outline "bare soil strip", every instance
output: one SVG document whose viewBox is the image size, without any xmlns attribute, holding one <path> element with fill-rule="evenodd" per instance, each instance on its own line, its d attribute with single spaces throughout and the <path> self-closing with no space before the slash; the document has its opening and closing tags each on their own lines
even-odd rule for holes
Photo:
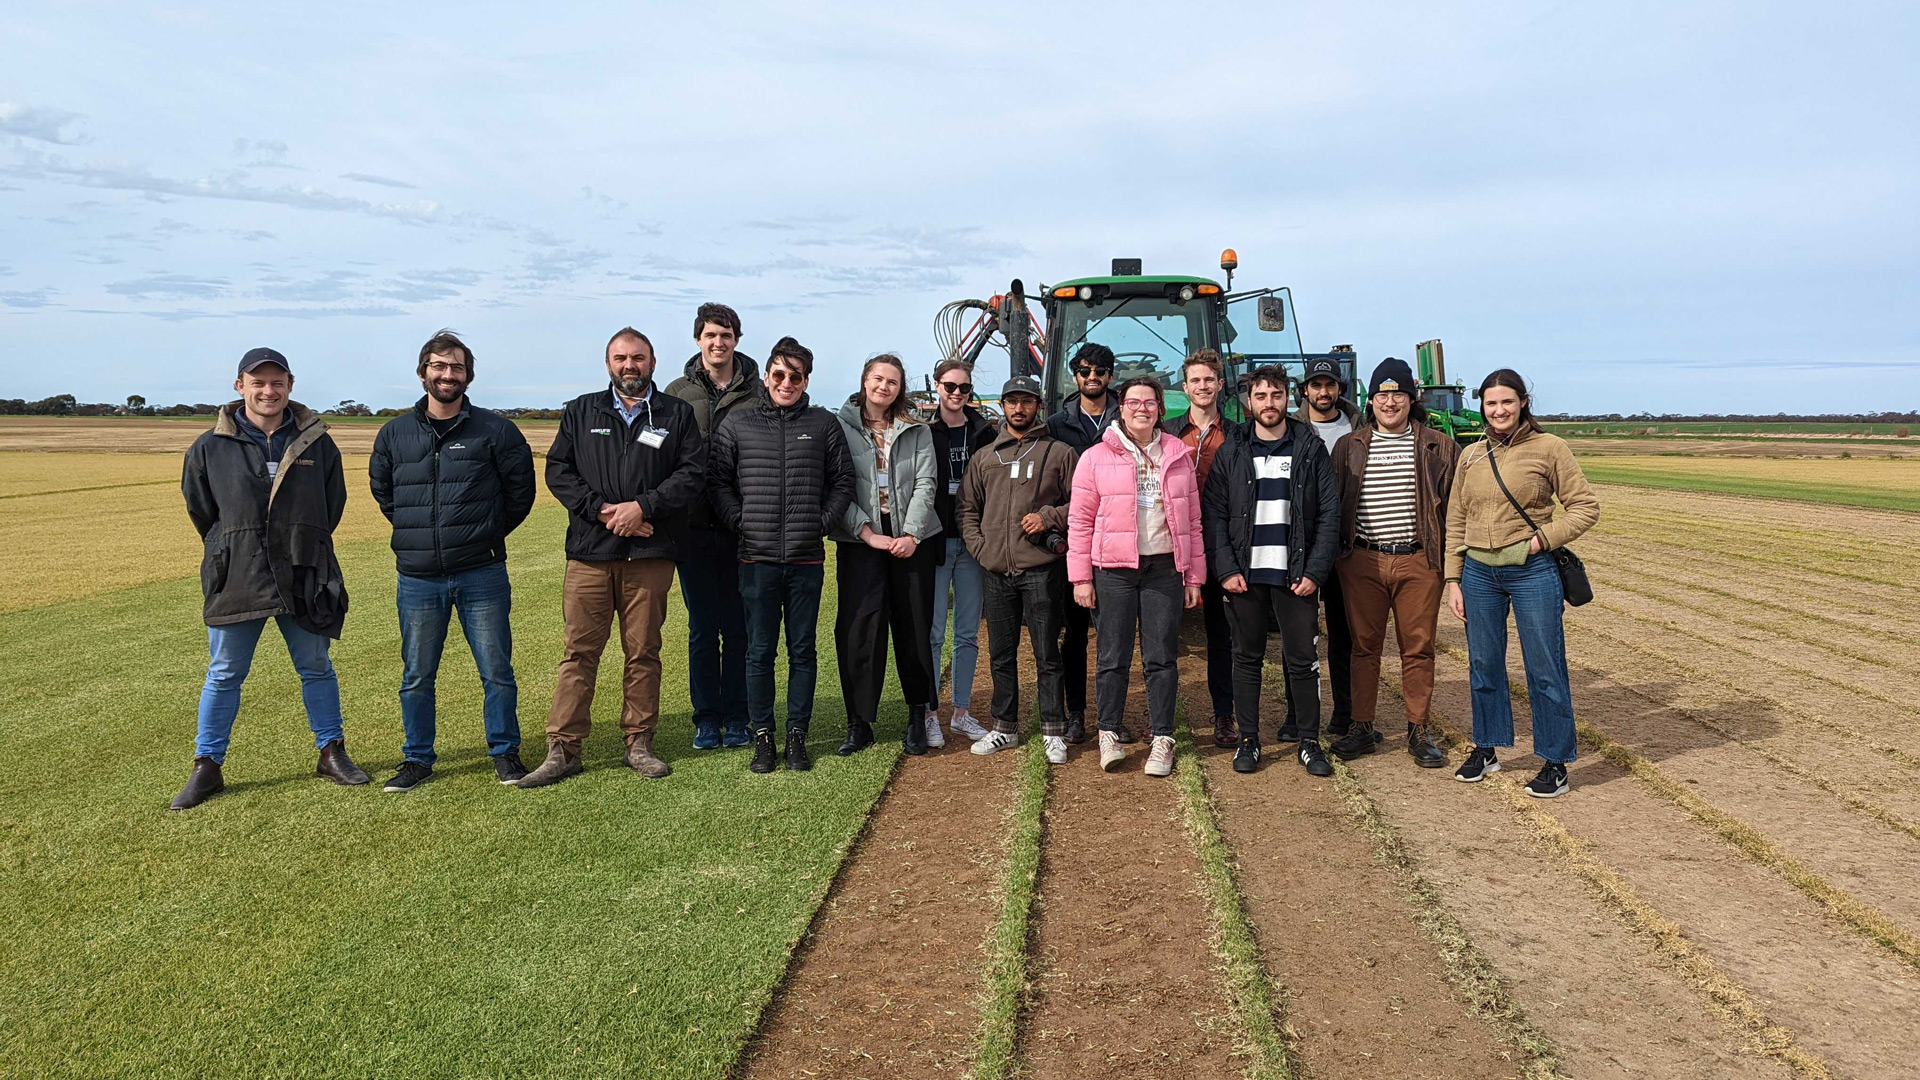
<svg viewBox="0 0 1920 1080">
<path fill-rule="evenodd" d="M 957 1077 L 971 1062 L 978 1030 L 985 939 L 999 918 L 1006 855 L 1003 813 L 1013 802 L 1019 754 L 973 756 L 963 738 L 923 758 L 904 758 L 788 974 L 740 1073 L 749 1077 Z M 986 684 L 984 650 L 979 685 Z M 866 752 L 896 752 L 887 745 Z"/>
<path fill-rule="evenodd" d="M 1075 748 L 1067 765 L 1055 767 L 1040 882 L 1041 905 L 1035 937 L 1035 992 L 1025 1028 L 1024 1057 L 1035 1077 L 1180 1077 L 1185 1080 L 1241 1077 L 1231 1007 L 1216 976 L 1201 867 L 1186 838 L 1176 782 L 1144 776 L 1146 717 L 1144 688 L 1136 664 L 1127 721 L 1142 737 L 1119 772 L 1100 772 L 1095 741 Z"/>
</svg>

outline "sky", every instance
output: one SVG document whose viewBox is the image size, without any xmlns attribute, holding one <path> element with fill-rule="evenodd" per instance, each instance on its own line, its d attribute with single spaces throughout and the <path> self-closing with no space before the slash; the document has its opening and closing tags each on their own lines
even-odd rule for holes
<svg viewBox="0 0 1920 1080">
<path fill-rule="evenodd" d="M 1513 366 L 1532 382 L 1536 412 L 1845 412 L 1920 409 L 1920 9 L 1910 4 L 1639 3 L 881 4 L 128 4 L 8 0 L 0 20 L 0 397 L 227 401 L 240 354 L 266 344 L 290 357 L 301 401 L 401 406 L 420 396 L 413 367 L 421 342 L 447 325 L 474 347 L 477 404 L 547 407 L 606 382 L 601 350 L 614 329 L 636 325 L 656 342 L 664 382 L 692 352 L 692 310 L 708 299 L 739 309 L 750 355 L 791 334 L 816 352 L 815 400 L 839 401 L 873 352 L 902 353 L 915 384 L 937 359 L 932 318 L 944 302 L 1105 271 L 1114 256 L 1142 258 L 1146 272 L 1215 275 L 1221 248 L 1238 250 L 1237 286 L 1289 286 L 1307 349 L 1354 343 L 1363 369 L 1437 336 L 1456 379 Z M 1004 353 L 975 379 L 992 389 L 1005 374 Z"/>
</svg>

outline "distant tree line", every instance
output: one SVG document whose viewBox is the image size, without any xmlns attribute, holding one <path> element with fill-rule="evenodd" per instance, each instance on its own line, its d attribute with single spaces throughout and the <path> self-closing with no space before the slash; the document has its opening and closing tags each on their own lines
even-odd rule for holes
<svg viewBox="0 0 1920 1080">
<path fill-rule="evenodd" d="M 130 395 L 124 403 L 81 403 L 73 394 L 62 394 L 31 401 L 20 398 L 0 398 L 0 415 L 57 416 L 132 416 L 149 417 L 212 416 L 220 410 L 220 404 L 198 403 L 157 406 L 150 404 L 143 395 Z M 401 408 L 384 408 L 376 410 L 354 400 L 343 400 L 334 406 L 321 410 L 323 415 L 347 417 L 392 417 L 410 410 Z M 562 412 L 556 408 L 505 408 L 497 411 L 508 417 L 518 419 L 558 419 Z"/>
<path fill-rule="evenodd" d="M 1850 423 L 1907 424 L 1920 423 L 1920 412 L 1886 412 L 1875 414 L 1704 414 L 1654 414 L 1643 412 L 1634 414 L 1577 414 L 1561 413 L 1536 415 L 1539 420 L 1554 422 L 1651 422 L 1665 423 L 1684 422 L 1707 423 L 1820 423 L 1843 424 Z"/>
</svg>

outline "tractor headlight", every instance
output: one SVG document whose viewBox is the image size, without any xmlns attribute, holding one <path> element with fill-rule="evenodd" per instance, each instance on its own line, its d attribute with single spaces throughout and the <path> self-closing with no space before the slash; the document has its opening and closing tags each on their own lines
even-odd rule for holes
<svg viewBox="0 0 1920 1080">
<path fill-rule="evenodd" d="M 1078 298 L 1083 301 L 1092 301 L 1094 294 L 1094 289 L 1090 286 L 1081 286 L 1078 291 Z"/>
</svg>

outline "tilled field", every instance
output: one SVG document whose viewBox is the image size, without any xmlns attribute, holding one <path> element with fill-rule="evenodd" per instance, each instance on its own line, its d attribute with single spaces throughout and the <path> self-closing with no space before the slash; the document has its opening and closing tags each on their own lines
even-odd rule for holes
<svg viewBox="0 0 1920 1080">
<path fill-rule="evenodd" d="M 1087 751 L 1053 773 L 1017 1041 L 1009 1071 L 1046 1075 L 1909 1077 L 1920 1046 L 1920 752 L 1916 752 L 1918 588 L 1903 570 L 1920 551 L 1920 520 L 1904 514 L 1603 486 L 1603 526 L 1580 544 L 1600 598 L 1568 615 L 1568 644 L 1583 749 L 1566 799 L 1530 800 L 1518 787 L 1539 763 L 1528 754 L 1524 684 L 1517 646 L 1510 651 L 1520 738 L 1502 773 L 1480 786 L 1414 767 L 1401 748 L 1396 660 L 1387 659 L 1382 750 L 1315 781 L 1279 751 L 1252 777 L 1230 772 L 1227 752 L 1185 745 L 1180 768 L 1199 771 L 1209 794 L 1200 805 L 1231 850 L 1233 902 L 1251 927 L 1284 1047 L 1278 1063 L 1251 1052 L 1230 958 L 1211 914 L 1199 840 L 1179 785 L 1128 770 L 1104 776 Z M 1002 759 L 961 758 L 954 748 L 930 760 L 908 760 L 851 864 L 897 861 L 875 838 L 926 831 L 952 808 L 938 797 L 898 798 L 916 776 L 941 777 L 989 805 L 1012 788 Z M 945 1033 L 948 1050 L 907 1059 L 863 1046 L 887 1075 L 959 1075 L 969 1058 L 952 1034 L 977 1027 L 985 993 L 977 979 L 965 1009 L 948 981 L 925 980 L 919 1002 L 887 1005 Z M 1435 710 L 1458 764 L 1469 729 L 1464 631 L 1444 613 Z M 1190 635 L 1181 675 L 1188 714 L 1208 715 L 1200 643 Z M 961 983 L 981 969 L 987 916 L 950 946 Z M 976 837 L 945 856 L 956 870 L 999 860 Z M 796 989 L 830 953 L 824 933 L 795 968 Z M 954 902 L 984 912 L 976 884 L 963 884 Z M 1132 722 L 1145 728 L 1137 677 Z M 843 1013 L 873 1012 L 849 995 Z"/>
</svg>

